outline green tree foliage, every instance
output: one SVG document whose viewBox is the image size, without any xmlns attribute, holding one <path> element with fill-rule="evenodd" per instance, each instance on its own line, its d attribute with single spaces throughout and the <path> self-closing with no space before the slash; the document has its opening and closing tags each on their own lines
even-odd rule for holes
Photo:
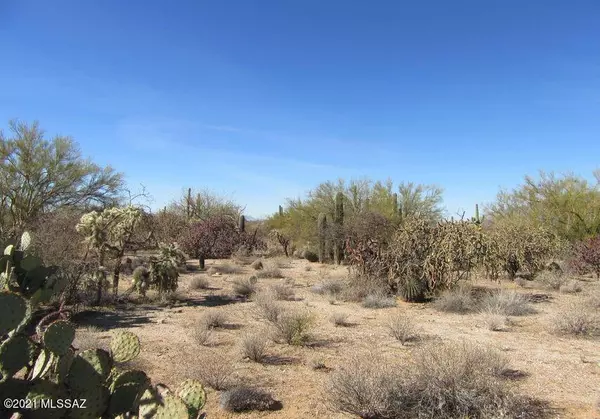
<svg viewBox="0 0 600 419">
<path fill-rule="evenodd" d="M 540 172 L 539 177 L 535 178 L 529 176 L 525 177 L 524 183 L 511 191 L 502 191 L 498 194 L 496 202 L 489 207 L 487 212 L 491 216 L 494 223 L 507 221 L 528 224 L 538 227 L 545 227 L 562 238 L 571 241 L 581 240 L 600 233 L 600 172 L 596 172 L 596 183 L 592 184 L 581 177 L 570 174 L 558 176 L 553 173 Z"/>
<path fill-rule="evenodd" d="M 103 206 L 114 203 L 119 199 L 124 179 L 110 167 L 102 167 L 82 157 L 76 143 L 69 137 L 57 136 L 49 140 L 44 137 L 44 132 L 35 121 L 32 125 L 15 121 L 9 121 L 9 134 L 0 131 L 0 224 L 4 238 L 17 236 L 42 213 L 64 206 L 85 206 L 96 205 Z"/>
<path fill-rule="evenodd" d="M 394 182 L 390 179 L 384 182 L 371 180 L 364 178 L 347 182 L 341 178 L 337 182 L 329 181 L 322 183 L 312 190 L 308 192 L 306 198 L 289 199 L 283 214 L 276 213 L 268 219 L 267 223 L 270 229 L 275 229 L 285 236 L 290 238 L 298 245 L 316 245 L 319 239 L 318 224 L 319 214 L 326 214 L 332 221 L 335 211 L 335 197 L 339 191 L 344 195 L 344 213 L 345 225 L 360 218 L 362 214 L 371 213 L 382 215 L 394 225 L 398 225 L 403 218 L 416 216 L 433 221 L 441 219 L 443 214 L 442 199 L 442 189 L 432 185 L 425 185 L 403 182 L 394 187 Z M 334 223 L 329 223 L 329 229 L 335 228 Z M 335 235 L 339 232 L 330 232 Z"/>
<path fill-rule="evenodd" d="M 189 220 L 198 221 L 202 221 L 213 217 L 224 216 L 237 220 L 243 212 L 244 208 L 232 200 L 206 189 L 197 191 L 190 188 L 182 194 L 178 200 L 172 203 L 169 209 L 177 215 L 184 216 Z"/>
</svg>

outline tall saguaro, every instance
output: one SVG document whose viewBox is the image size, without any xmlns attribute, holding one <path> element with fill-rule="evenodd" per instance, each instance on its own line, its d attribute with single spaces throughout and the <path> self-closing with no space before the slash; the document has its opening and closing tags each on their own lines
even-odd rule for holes
<svg viewBox="0 0 600 419">
<path fill-rule="evenodd" d="M 327 257 L 326 250 L 326 241 L 327 225 L 327 221 L 326 214 L 320 213 L 318 217 L 318 237 L 319 241 L 318 252 L 319 262 L 324 263 Z"/>
<path fill-rule="evenodd" d="M 335 236 L 334 255 L 335 263 L 339 265 L 343 259 L 344 249 L 344 236 L 343 232 L 344 212 L 344 196 L 342 192 L 337 192 L 335 200 L 335 212 L 334 216 L 335 232 Z"/>
</svg>

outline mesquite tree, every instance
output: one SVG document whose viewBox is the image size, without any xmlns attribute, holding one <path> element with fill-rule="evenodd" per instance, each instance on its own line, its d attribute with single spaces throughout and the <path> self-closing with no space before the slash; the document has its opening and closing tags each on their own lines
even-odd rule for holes
<svg viewBox="0 0 600 419">
<path fill-rule="evenodd" d="M 192 224 L 182 235 L 178 242 L 184 252 L 190 256 L 199 260 L 200 269 L 204 269 L 205 259 L 210 258 L 228 258 L 238 248 L 242 242 L 242 236 L 234 219 L 226 216 L 214 216 L 203 221 Z"/>
<path fill-rule="evenodd" d="M 122 258 L 126 249 L 130 246 L 137 225 L 142 215 L 141 209 L 131 206 L 121 208 L 117 207 L 107 209 L 101 212 L 93 211 L 82 216 L 80 221 L 76 228 L 79 233 L 83 234 L 90 248 L 96 251 L 101 268 L 100 274 L 98 275 L 97 304 L 101 301 L 102 285 L 105 280 L 105 274 L 102 268 L 107 258 L 114 260 L 113 281 L 113 292 L 116 296 L 118 292 L 121 264 Z"/>
</svg>

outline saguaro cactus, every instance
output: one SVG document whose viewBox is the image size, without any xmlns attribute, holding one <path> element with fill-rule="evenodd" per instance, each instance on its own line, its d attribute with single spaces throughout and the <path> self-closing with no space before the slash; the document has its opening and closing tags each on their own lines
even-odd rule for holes
<svg viewBox="0 0 600 419">
<path fill-rule="evenodd" d="M 279 213 L 279 216 L 283 216 L 283 208 L 280 204 L 278 209 Z"/>
<path fill-rule="evenodd" d="M 326 241 L 327 219 L 326 214 L 320 212 L 318 219 L 318 225 L 319 241 L 318 252 L 319 262 L 324 263 L 327 257 L 326 250 Z"/>
<path fill-rule="evenodd" d="M 244 215 L 240 215 L 239 218 L 239 224 L 238 226 L 241 233 L 245 232 L 245 217 Z"/>
<path fill-rule="evenodd" d="M 191 213 L 191 205 L 192 201 L 191 194 L 191 188 L 188 188 L 188 191 L 186 203 L 186 210 L 187 218 L 190 219 L 192 214 Z"/>
<path fill-rule="evenodd" d="M 344 196 L 342 192 L 338 192 L 335 199 L 335 212 L 334 216 L 335 232 L 334 258 L 336 264 L 340 264 L 343 258 L 343 231 L 344 209 Z"/>
</svg>

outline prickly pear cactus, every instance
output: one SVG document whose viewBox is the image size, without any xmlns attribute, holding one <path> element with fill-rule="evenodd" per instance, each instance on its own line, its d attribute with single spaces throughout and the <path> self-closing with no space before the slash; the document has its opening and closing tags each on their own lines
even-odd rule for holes
<svg viewBox="0 0 600 419">
<path fill-rule="evenodd" d="M 60 356 L 65 354 L 67 352 L 71 345 L 75 336 L 75 329 L 73 325 L 67 321 L 59 320 L 50 324 L 44 333 L 43 338 L 44 347 L 55 354 Z"/>
<path fill-rule="evenodd" d="M 102 349 L 90 349 L 79 352 L 72 346 L 76 332 L 74 326 L 64 318 L 63 309 L 45 316 L 35 328 L 31 328 L 29 323 L 38 304 L 48 300 L 59 291 L 61 286 L 53 276 L 54 270 L 44 266 L 41 260 L 24 253 L 31 246 L 31 236 L 24 233 L 19 247 L 13 244 L 8 246 L 0 260 L 0 398 L 22 399 L 26 397 L 33 401 L 66 399 L 73 400 L 86 399 L 86 408 L 63 408 L 51 409 L 43 408 L 39 402 L 34 409 L 6 409 L 0 405 L 0 417 L 8 417 L 15 413 L 31 418 L 121 418 L 130 417 L 153 418 L 197 418 L 205 403 L 206 395 L 201 383 L 189 380 L 184 382 L 179 389 L 178 396 L 170 395 L 162 397 L 143 371 L 133 370 L 121 370 L 113 365 L 133 360 L 140 353 L 140 341 L 136 335 L 127 331 L 119 331 L 112 337 L 110 353 Z M 26 331 L 35 329 L 35 337 Z"/>
<path fill-rule="evenodd" d="M 140 351 L 140 342 L 138 337 L 131 332 L 125 331 L 119 331 L 114 337 L 111 342 L 111 352 L 114 360 L 121 363 L 130 361 L 137 357 Z"/>
<path fill-rule="evenodd" d="M 189 413 L 191 417 L 197 417 L 199 413 L 206 403 L 206 393 L 201 383 L 195 380 L 189 379 L 181 383 L 177 393 L 180 398 L 184 401 L 188 408 Z"/>
<path fill-rule="evenodd" d="M 27 304 L 25 299 L 19 295 L 12 292 L 4 291 L 0 293 L 0 335 L 3 335 L 12 330 L 17 328 L 25 319 L 27 310 Z"/>
</svg>

